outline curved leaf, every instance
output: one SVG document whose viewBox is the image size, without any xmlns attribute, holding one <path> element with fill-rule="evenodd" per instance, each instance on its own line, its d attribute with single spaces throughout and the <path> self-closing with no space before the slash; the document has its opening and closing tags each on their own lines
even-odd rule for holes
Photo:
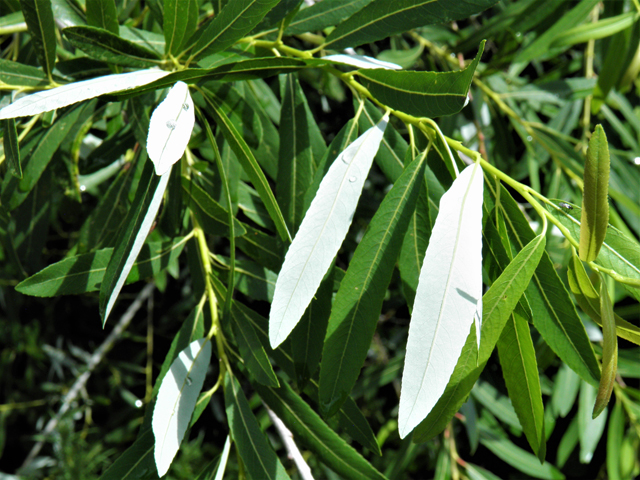
<svg viewBox="0 0 640 480">
<path fill-rule="evenodd" d="M 431 236 L 420 275 L 410 326 L 402 383 L 398 421 L 400 437 L 404 438 L 427 416 L 444 391 L 455 367 L 466 340 L 482 295 L 482 228 L 483 172 L 477 163 L 464 169 L 441 200 L 439 213 Z"/>
<path fill-rule="evenodd" d="M 597 394 L 592 416 L 594 419 L 600 415 L 606 407 L 609 402 L 616 380 L 618 353 L 618 348 L 613 306 L 607 290 L 606 279 L 601 278 L 600 293 L 600 307 L 603 330 L 602 373 L 600 383 Z"/>
<path fill-rule="evenodd" d="M 169 372 L 165 375 L 159 390 L 153 413 L 152 427 L 155 439 L 154 456 L 159 476 L 162 477 L 168 470 L 178 450 L 188 426 L 200 392 L 202 388 L 211 356 L 211 342 L 206 339 L 200 339 L 191 343 L 186 349 L 181 352 L 171 366 Z"/>
<path fill-rule="evenodd" d="M 100 77 L 73 83 L 23 97 L 0 110 L 0 119 L 35 115 L 60 108 L 102 95 L 138 87 L 155 81 L 171 73 L 159 70 L 143 70 L 133 72 Z"/>
<path fill-rule="evenodd" d="M 418 117 L 435 117 L 457 113 L 466 105 L 469 88 L 484 49 L 484 40 L 474 60 L 463 70 L 451 72 L 434 72 L 392 71 L 383 69 L 359 70 L 356 74 L 361 78 L 361 82 L 378 101 L 387 106 Z"/>
<path fill-rule="evenodd" d="M 271 345 L 274 349 L 284 341 L 303 315 L 339 249 L 347 233 L 359 198 L 374 157 L 377 151 L 388 120 L 386 115 L 379 124 L 369 129 L 349 146 L 333 163 L 318 190 L 287 253 L 276 284 L 269 322 L 269 336 Z"/>
<path fill-rule="evenodd" d="M 582 209 L 579 252 L 581 260 L 589 262 L 595 260 L 605 239 L 609 218 L 608 191 L 610 162 L 608 145 L 605 133 L 601 125 L 597 125 L 590 139 L 584 171 L 584 188 Z"/>
</svg>

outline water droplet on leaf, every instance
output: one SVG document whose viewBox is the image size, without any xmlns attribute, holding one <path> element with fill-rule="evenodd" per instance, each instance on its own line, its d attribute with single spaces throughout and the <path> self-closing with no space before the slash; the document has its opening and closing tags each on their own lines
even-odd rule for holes
<svg viewBox="0 0 640 480">
<path fill-rule="evenodd" d="M 353 176 L 349 178 L 349 182 L 353 183 L 354 182 L 357 180 L 357 177 Z"/>
<path fill-rule="evenodd" d="M 176 122 L 171 120 L 170 120 L 166 122 L 167 129 L 168 128 L 173 130 L 176 126 Z"/>
</svg>

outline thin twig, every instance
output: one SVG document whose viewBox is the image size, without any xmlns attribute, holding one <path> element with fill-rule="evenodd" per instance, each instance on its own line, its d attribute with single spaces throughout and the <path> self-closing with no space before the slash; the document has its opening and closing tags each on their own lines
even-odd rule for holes
<svg viewBox="0 0 640 480">
<path fill-rule="evenodd" d="M 44 445 L 45 440 L 56 428 L 63 415 L 67 412 L 73 402 L 86 384 L 96 366 L 100 364 L 113 345 L 120 337 L 144 302 L 151 296 L 154 289 L 154 284 L 147 284 L 141 291 L 133 302 L 122 316 L 111 332 L 104 341 L 87 362 L 86 369 L 76 380 L 65 396 L 62 404 L 56 415 L 48 422 L 44 429 L 40 434 L 44 438 L 34 445 L 27 457 L 20 468 L 21 471 L 26 468 L 35 458 L 39 453 Z"/>
<path fill-rule="evenodd" d="M 272 410 L 265 406 L 268 414 L 271 420 L 283 442 L 288 454 L 288 457 L 293 460 L 303 480 L 315 480 L 308 465 L 304 459 L 293 438 L 293 434 L 288 429 L 281 420 Z"/>
</svg>

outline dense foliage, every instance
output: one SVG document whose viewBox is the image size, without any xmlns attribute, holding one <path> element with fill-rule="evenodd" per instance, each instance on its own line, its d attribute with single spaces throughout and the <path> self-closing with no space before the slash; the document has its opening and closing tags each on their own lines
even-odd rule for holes
<svg viewBox="0 0 640 480">
<path fill-rule="evenodd" d="M 636 0 L 613 1 L 501 0 L 324 0 L 317 3 L 285 0 L 0 0 L 0 266 L 0 478 L 131 479 L 166 478 L 413 478 L 418 479 L 585 478 L 634 479 L 640 472 L 640 114 L 640 3 Z"/>
</svg>

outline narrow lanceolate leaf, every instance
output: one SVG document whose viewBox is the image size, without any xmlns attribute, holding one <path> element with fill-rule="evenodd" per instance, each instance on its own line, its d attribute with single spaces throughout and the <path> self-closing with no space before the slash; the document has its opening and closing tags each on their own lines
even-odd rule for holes
<svg viewBox="0 0 640 480">
<path fill-rule="evenodd" d="M 118 242 L 115 247 L 100 288 L 100 312 L 104 326 L 113 307 L 120 291 L 142 247 L 154 221 L 167 186 L 170 174 L 170 170 L 161 176 L 154 175 L 151 163 L 147 163 L 144 168 L 131 209 L 124 223 L 122 234 L 118 238 Z"/>
<path fill-rule="evenodd" d="M 88 25 L 104 29 L 117 35 L 119 34 L 118 12 L 115 4 L 115 0 L 86 0 L 86 12 Z"/>
<path fill-rule="evenodd" d="M 260 396 L 291 431 L 297 440 L 313 451 L 320 460 L 343 478 L 356 480 L 365 479 L 384 479 L 385 477 L 351 447 L 318 416 L 307 403 L 284 382 L 281 388 L 270 388 L 259 385 L 255 386 Z"/>
<path fill-rule="evenodd" d="M 154 442 L 153 433 L 150 427 L 140 434 L 136 440 L 123 454 L 119 456 L 106 472 L 103 473 L 99 480 L 138 480 L 151 478 L 155 466 L 153 458 Z"/>
<path fill-rule="evenodd" d="M 441 200 L 439 213 L 427 248 L 418 286 L 410 326 L 400 400 L 398 425 L 401 438 L 409 434 L 429 413 L 444 391 L 455 367 L 470 330 L 478 304 L 482 296 L 482 236 L 483 172 L 477 163 L 464 169 Z"/>
<path fill-rule="evenodd" d="M 612 303 L 606 287 L 607 280 L 601 276 L 600 295 L 600 305 L 603 333 L 602 368 L 602 373 L 594 407 L 593 414 L 594 419 L 601 414 L 609 402 L 616 379 L 618 350 L 616 327 Z"/>
<path fill-rule="evenodd" d="M 290 230 L 294 235 L 297 230 L 305 213 L 304 197 L 306 191 L 312 182 L 318 159 L 314 159 L 310 135 L 311 130 L 307 122 L 309 109 L 303 91 L 294 75 L 288 75 L 284 77 L 285 84 L 280 121 L 280 138 L 277 181 L 277 197 Z"/>
<path fill-rule="evenodd" d="M 385 105 L 419 117 L 435 117 L 457 113 L 465 106 L 470 85 L 484 48 L 484 40 L 474 60 L 463 70 L 451 72 L 433 72 L 393 71 L 382 69 L 359 70 L 357 74 L 361 82 L 375 98 Z"/>
<path fill-rule="evenodd" d="M 333 163 L 318 190 L 287 253 L 276 284 L 269 322 L 269 335 L 271 346 L 275 348 L 286 339 L 298 322 L 305 311 L 339 249 L 348 231 L 359 198 L 374 157 L 378 149 L 388 120 L 386 115 L 379 124 L 369 129 L 349 146 Z"/>
<path fill-rule="evenodd" d="M 568 266 L 567 275 L 569 286 L 576 299 L 577 303 L 586 314 L 599 325 L 603 327 L 603 320 L 601 316 L 601 301 L 598 293 L 594 287 L 580 259 L 574 254 Z M 640 346 L 640 328 L 633 324 L 625 320 L 618 315 L 614 313 L 614 318 L 616 326 L 616 332 L 618 336 L 636 344 Z"/>
<path fill-rule="evenodd" d="M 325 339 L 320 374 L 319 398 L 321 410 L 325 416 L 333 415 L 348 396 L 357 379 L 371 343 L 379 318 L 383 300 L 399 253 L 406 230 L 416 205 L 419 191 L 423 181 L 426 158 L 424 154 L 408 166 L 385 198 L 371 221 L 368 229 L 355 251 L 346 274 L 341 283 L 333 305 Z"/>
<path fill-rule="evenodd" d="M 18 139 L 15 121 L 14 119 L 5 119 L 3 122 L 4 129 L 3 130 L 3 139 L 4 153 L 12 174 L 18 178 L 22 178 L 22 169 L 20 159 L 20 155 Z"/>
<path fill-rule="evenodd" d="M 542 400 L 535 350 L 531 337 L 529 323 L 514 311 L 506 323 L 498 343 L 498 349 L 504 378 L 510 398 L 521 425 L 532 449 L 541 461 L 544 461 L 546 450 L 546 441 L 544 425 L 544 406 Z"/>
<path fill-rule="evenodd" d="M 291 35 L 321 30 L 331 26 L 335 26 L 371 2 L 371 0 L 324 0 L 313 4 L 310 8 L 301 9 L 289 25 L 285 32 L 286 34 Z"/>
<path fill-rule="evenodd" d="M 609 217 L 608 192 L 610 161 L 607 139 L 604 131 L 601 125 L 597 125 L 590 139 L 584 171 L 584 187 L 582 209 L 579 252 L 580 259 L 587 262 L 595 260 L 605 239 Z"/>
<path fill-rule="evenodd" d="M 85 26 L 68 27 L 63 30 L 65 37 L 77 48 L 83 51 L 91 58 L 118 65 L 134 67 L 148 67 L 159 63 L 159 55 L 154 51 L 132 42 L 101 28 Z"/>
<path fill-rule="evenodd" d="M 189 423 L 200 392 L 202 388 L 211 357 L 211 342 L 206 339 L 200 339 L 193 342 L 184 350 L 180 353 L 165 376 L 160 387 L 153 414 L 152 425 L 155 441 L 154 456 L 159 477 L 166 474 L 179 448 Z"/>
<path fill-rule="evenodd" d="M 20 0 L 21 9 L 24 16 L 27 27 L 32 39 L 39 62 L 47 76 L 51 79 L 51 74 L 55 64 L 56 40 L 54 19 L 50 0 Z"/>
<path fill-rule="evenodd" d="M 248 34 L 280 0 L 234 0 L 227 3 L 203 31 L 191 53 L 191 58 L 198 58 L 225 50 L 238 40 Z"/>
<path fill-rule="evenodd" d="M 16 290 L 25 295 L 44 297 L 84 293 L 99 290 L 100 285 L 103 280 L 108 264 L 113 252 L 113 248 L 106 248 L 97 251 L 66 258 L 45 268 L 39 272 L 24 280 L 16 286 Z M 124 283 L 128 284 L 155 275 L 164 269 L 166 265 L 178 258 L 187 241 L 182 237 L 166 242 L 158 242 L 146 243 L 141 250 Z"/>
<path fill-rule="evenodd" d="M 227 417 L 232 436 L 237 446 L 238 452 L 243 461 L 250 478 L 270 480 L 281 480 L 290 478 L 262 432 L 259 425 L 237 380 L 227 372 L 224 381 L 224 392 Z"/>
<path fill-rule="evenodd" d="M 106 76 L 69 84 L 23 97 L 0 110 L 0 119 L 35 115 L 60 108 L 102 95 L 145 85 L 161 78 L 170 73 L 165 71 L 157 70 L 144 70 L 133 72 Z"/>
<path fill-rule="evenodd" d="M 363 69 L 378 69 L 380 68 L 388 70 L 400 70 L 403 68 L 397 64 L 376 59 L 371 57 L 360 55 L 355 55 L 337 54 L 323 57 L 323 60 L 329 60 L 335 63 L 345 64 L 348 65 Z"/>
<path fill-rule="evenodd" d="M 28 87 L 47 86 L 47 80 L 40 68 L 0 58 L 0 82 L 7 84 L 4 86 L 23 87 Z"/>
<path fill-rule="evenodd" d="M 439 24 L 466 18 L 472 15 L 482 12 L 497 2 L 497 0 L 478 0 L 471 2 L 458 2 L 454 0 L 394 0 L 391 4 L 386 0 L 375 0 L 370 3 L 337 26 L 326 39 L 325 46 L 332 49 L 340 49 L 357 46 L 385 38 L 391 35 L 404 32 L 410 29 L 432 24 Z"/>
<path fill-rule="evenodd" d="M 196 29 L 198 17 L 198 0 L 164 0 L 164 20 L 163 25 L 165 41 L 165 53 L 173 55 L 180 53 L 184 41 L 190 37 Z"/>
<path fill-rule="evenodd" d="M 221 109 L 221 105 L 213 95 L 209 94 L 204 97 L 212 108 L 210 112 L 215 117 L 218 128 L 221 130 L 226 140 L 235 154 L 259 195 L 276 227 L 280 236 L 284 241 L 288 242 L 291 238 L 282 213 L 276 201 L 270 186 L 266 177 L 246 142 L 240 133 Z"/>
<path fill-rule="evenodd" d="M 189 141 L 195 122 L 194 104 L 189 93 L 189 88 L 184 82 L 177 82 L 171 89 L 164 100 L 156 108 L 151 116 L 147 141 L 147 148 L 148 154 L 155 167 L 156 175 L 163 175 L 170 170 L 172 165 L 176 163 L 183 155 Z"/>
</svg>

